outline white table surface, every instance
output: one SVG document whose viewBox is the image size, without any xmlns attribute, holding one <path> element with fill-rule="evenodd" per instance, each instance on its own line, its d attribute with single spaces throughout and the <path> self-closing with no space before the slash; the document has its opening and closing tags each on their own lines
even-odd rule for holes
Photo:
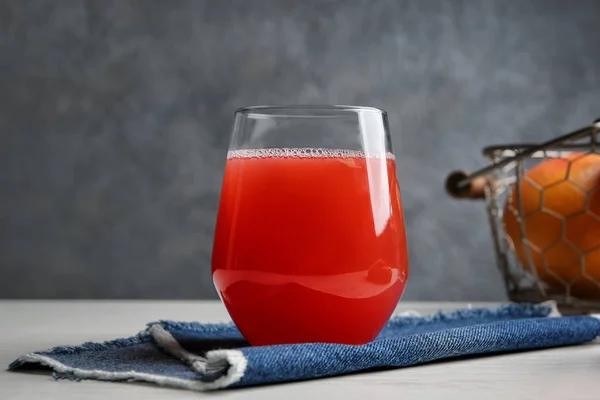
<svg viewBox="0 0 600 400">
<path fill-rule="evenodd" d="M 132 335 L 144 328 L 146 322 L 161 319 L 214 322 L 227 320 L 227 313 L 220 303 L 215 301 L 182 302 L 178 301 L 11 301 L 0 301 L 0 399 L 144 399 L 195 399 L 204 398 L 231 399 L 328 399 L 441 399 L 537 399 L 541 400 L 600 399 L 600 345 L 596 344 L 440 363 L 381 372 L 373 372 L 294 383 L 208 393 L 201 393 L 160 387 L 148 384 L 87 381 L 54 381 L 48 373 L 15 373 L 6 371 L 8 364 L 20 355 L 31 351 L 47 349 L 56 345 L 76 345 L 86 341 L 101 341 Z M 415 303 L 403 302 L 398 311 L 409 309 L 427 313 L 464 307 L 465 303 Z"/>
</svg>

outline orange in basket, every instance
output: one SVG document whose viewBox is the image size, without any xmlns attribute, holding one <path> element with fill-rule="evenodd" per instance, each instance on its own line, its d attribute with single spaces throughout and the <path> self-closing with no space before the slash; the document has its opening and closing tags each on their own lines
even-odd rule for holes
<svg viewBox="0 0 600 400">
<path fill-rule="evenodd" d="M 570 287 L 570 294 L 583 299 L 600 299 L 600 155 L 576 153 L 564 158 L 549 159 L 538 164 L 526 172 L 519 185 L 520 197 L 514 187 L 510 193 L 504 210 L 503 219 L 506 233 L 512 244 L 520 262 L 527 268 L 533 265 L 540 279 L 549 285 L 553 292 L 566 294 L 566 288 Z"/>
</svg>

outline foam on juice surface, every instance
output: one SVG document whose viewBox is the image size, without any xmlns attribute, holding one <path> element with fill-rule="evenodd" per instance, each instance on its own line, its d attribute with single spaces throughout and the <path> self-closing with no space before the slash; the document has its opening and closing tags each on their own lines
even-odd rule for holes
<svg viewBox="0 0 600 400">
<path fill-rule="evenodd" d="M 394 154 L 390 152 L 384 154 L 376 152 L 366 152 L 359 150 L 337 149 L 315 148 L 266 148 L 262 149 L 253 149 L 231 150 L 227 152 L 227 159 L 282 158 L 384 158 L 395 160 Z"/>
</svg>

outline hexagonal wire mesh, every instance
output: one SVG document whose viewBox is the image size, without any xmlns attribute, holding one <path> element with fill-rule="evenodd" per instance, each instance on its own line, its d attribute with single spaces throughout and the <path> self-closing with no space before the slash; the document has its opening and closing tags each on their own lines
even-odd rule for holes
<svg viewBox="0 0 600 400">
<path fill-rule="evenodd" d="M 487 170 L 487 181 L 484 194 L 493 238 L 497 264 L 504 278 L 509 299 L 516 302 L 539 302 L 554 299 L 563 313 L 574 314 L 600 311 L 600 149 L 598 145 L 600 121 L 595 124 L 552 140 L 541 145 L 507 145 L 488 147 L 482 151 L 490 162 L 489 166 L 470 176 L 480 175 Z"/>
</svg>

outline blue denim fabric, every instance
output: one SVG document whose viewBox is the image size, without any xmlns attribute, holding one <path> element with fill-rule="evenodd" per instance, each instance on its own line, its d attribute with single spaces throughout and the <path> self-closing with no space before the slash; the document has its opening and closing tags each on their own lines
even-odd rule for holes
<svg viewBox="0 0 600 400">
<path fill-rule="evenodd" d="M 406 367 L 433 361 L 476 355 L 491 355 L 499 353 L 581 344 L 591 341 L 600 335 L 600 320 L 587 316 L 561 317 L 547 317 L 553 309 L 547 305 L 506 305 L 495 309 L 470 309 L 424 317 L 400 316 L 392 318 L 375 341 L 361 346 L 318 343 L 254 347 L 248 345 L 233 324 L 209 324 L 163 321 L 148 324 L 149 329 L 135 336 L 104 343 L 89 343 L 76 347 L 58 347 L 45 352 L 38 352 L 23 356 L 10 365 L 9 370 L 19 370 L 39 364 L 52 367 L 56 378 L 122 381 L 141 380 L 169 386 L 198 390 L 208 390 L 319 378 L 369 370 L 380 367 Z M 214 349 L 228 349 L 222 358 Z"/>
</svg>

